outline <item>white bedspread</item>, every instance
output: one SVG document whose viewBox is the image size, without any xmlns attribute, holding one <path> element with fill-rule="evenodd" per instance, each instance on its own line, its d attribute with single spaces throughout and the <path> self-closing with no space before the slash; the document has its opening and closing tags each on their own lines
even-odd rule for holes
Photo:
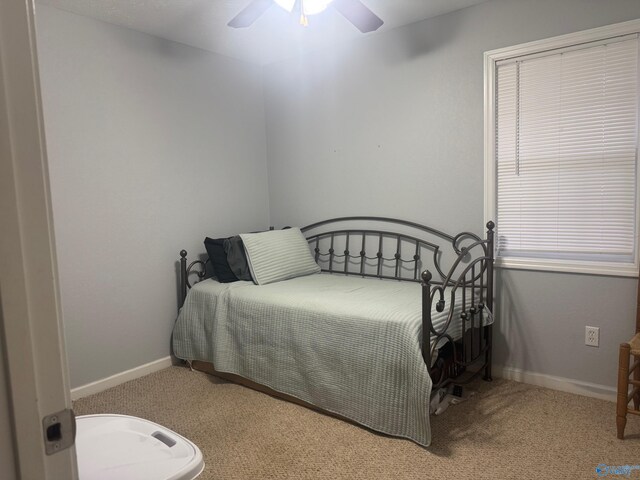
<svg viewBox="0 0 640 480">
<path fill-rule="evenodd" d="M 432 384 L 421 354 L 421 286 L 415 283 L 321 274 L 316 274 L 262 286 L 247 282 L 221 284 L 213 280 L 200 282 L 191 289 L 176 323 L 173 338 L 174 353 L 178 358 L 211 362 L 218 371 L 233 373 L 343 416 L 379 432 L 410 439 L 426 447 L 431 441 L 429 418 L 429 401 Z M 445 321 L 448 307 L 441 315 L 434 312 L 434 325 Z"/>
</svg>

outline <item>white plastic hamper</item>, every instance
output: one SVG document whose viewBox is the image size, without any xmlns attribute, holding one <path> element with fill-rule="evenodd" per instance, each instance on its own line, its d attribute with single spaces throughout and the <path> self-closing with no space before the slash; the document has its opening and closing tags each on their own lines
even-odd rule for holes
<svg viewBox="0 0 640 480">
<path fill-rule="evenodd" d="M 193 480 L 201 474 L 205 466 L 202 455 L 198 447 L 186 438 L 162 426 L 141 418 L 123 415 L 108 414 L 82 416 L 76 417 L 76 447 L 80 480 Z"/>
</svg>

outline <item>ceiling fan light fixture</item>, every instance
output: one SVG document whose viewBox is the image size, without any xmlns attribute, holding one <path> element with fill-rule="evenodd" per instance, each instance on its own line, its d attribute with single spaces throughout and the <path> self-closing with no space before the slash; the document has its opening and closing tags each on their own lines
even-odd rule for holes
<svg viewBox="0 0 640 480">
<path fill-rule="evenodd" d="M 304 26 L 308 25 L 307 15 L 314 15 L 322 12 L 330 5 L 334 8 L 344 17 L 363 33 L 373 32 L 383 25 L 384 21 L 363 4 L 361 0 L 251 0 L 251 2 L 226 24 L 233 28 L 248 28 L 275 3 L 289 13 L 295 13 L 300 15 L 300 24 Z"/>
<path fill-rule="evenodd" d="M 325 10 L 333 0 L 304 0 L 303 5 L 303 15 L 313 15 L 318 14 Z M 280 7 L 289 12 L 292 12 L 296 2 L 296 0 L 274 0 Z"/>
</svg>

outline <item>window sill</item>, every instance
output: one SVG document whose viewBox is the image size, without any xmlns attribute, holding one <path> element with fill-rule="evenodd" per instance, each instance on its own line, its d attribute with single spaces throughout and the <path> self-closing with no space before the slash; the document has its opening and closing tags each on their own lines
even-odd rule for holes
<svg viewBox="0 0 640 480">
<path fill-rule="evenodd" d="M 634 264 L 627 264 L 579 261 L 570 261 L 564 260 L 560 261 L 518 258 L 513 258 L 497 257 L 495 260 L 495 267 L 499 268 L 555 272 L 623 277 L 638 277 L 638 263 Z"/>
</svg>

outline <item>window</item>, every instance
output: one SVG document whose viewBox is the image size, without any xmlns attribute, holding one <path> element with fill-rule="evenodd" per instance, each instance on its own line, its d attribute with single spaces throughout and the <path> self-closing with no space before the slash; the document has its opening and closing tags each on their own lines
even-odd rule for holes
<svg viewBox="0 0 640 480">
<path fill-rule="evenodd" d="M 505 267 L 636 276 L 638 271 L 638 115 L 640 20 L 485 53 L 485 216 L 496 221 L 496 265 Z"/>
</svg>

